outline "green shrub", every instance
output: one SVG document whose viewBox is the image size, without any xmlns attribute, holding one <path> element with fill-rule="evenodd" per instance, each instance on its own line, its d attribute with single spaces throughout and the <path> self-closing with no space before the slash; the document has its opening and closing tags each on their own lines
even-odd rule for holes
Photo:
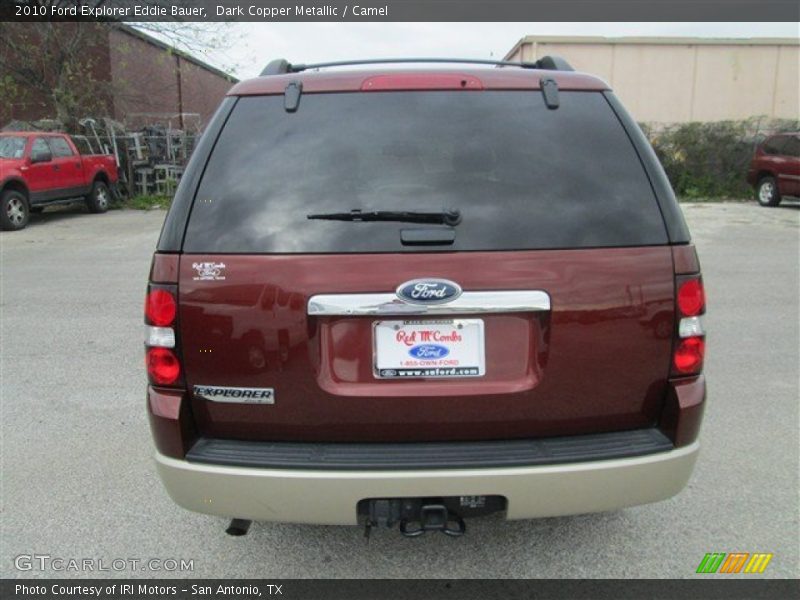
<svg viewBox="0 0 800 600">
<path fill-rule="evenodd" d="M 748 198 L 752 193 L 746 179 L 747 170 L 755 148 L 766 136 L 776 132 L 797 130 L 800 125 L 796 120 L 767 120 L 760 117 L 741 121 L 693 122 L 662 127 L 645 124 L 640 125 L 650 141 L 664 168 L 677 195 L 685 199 L 708 198 Z"/>
</svg>

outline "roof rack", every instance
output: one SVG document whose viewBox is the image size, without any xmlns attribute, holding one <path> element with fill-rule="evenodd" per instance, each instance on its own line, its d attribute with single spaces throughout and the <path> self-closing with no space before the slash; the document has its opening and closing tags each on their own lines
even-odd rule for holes
<svg viewBox="0 0 800 600">
<path fill-rule="evenodd" d="M 265 67 L 259 76 L 266 76 L 291 73 L 296 73 L 308 70 L 333 67 L 379 64 L 426 63 L 479 64 L 507 67 L 517 67 L 525 69 L 537 69 L 561 71 L 570 71 L 574 70 L 566 60 L 559 56 L 545 56 L 534 62 L 517 62 L 476 59 L 421 58 L 376 59 L 332 62 L 311 64 L 292 64 L 284 59 L 273 60 Z"/>
</svg>

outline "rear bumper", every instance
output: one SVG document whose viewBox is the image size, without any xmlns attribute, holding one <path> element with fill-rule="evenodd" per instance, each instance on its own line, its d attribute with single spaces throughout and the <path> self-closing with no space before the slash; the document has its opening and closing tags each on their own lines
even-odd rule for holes
<svg viewBox="0 0 800 600">
<path fill-rule="evenodd" d="M 668 451 L 627 458 L 525 467 L 467 469 L 382 470 L 378 471 L 284 469 L 272 469 L 200 464 L 156 454 L 158 472 L 171 498 L 179 505 L 189 510 L 214 515 L 265 521 L 324 524 L 357 524 L 356 505 L 362 499 L 377 498 L 502 495 L 508 499 L 507 519 L 526 519 L 606 511 L 664 500 L 682 491 L 689 479 L 699 451 L 699 442 Z"/>
</svg>

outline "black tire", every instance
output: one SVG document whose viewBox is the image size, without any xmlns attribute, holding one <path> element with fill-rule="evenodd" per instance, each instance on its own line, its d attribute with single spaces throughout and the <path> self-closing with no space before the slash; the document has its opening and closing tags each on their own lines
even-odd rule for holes
<svg viewBox="0 0 800 600">
<path fill-rule="evenodd" d="M 23 229 L 28 223 L 30 214 L 28 200 L 24 194 L 14 190 L 9 190 L 2 193 L 0 197 L 0 224 L 5 231 L 14 231 Z"/>
<path fill-rule="evenodd" d="M 760 179 L 756 187 L 755 197 L 759 204 L 766 207 L 774 207 L 779 205 L 781 201 L 781 197 L 778 190 L 777 183 L 774 177 L 770 176 L 765 176 Z"/>
<path fill-rule="evenodd" d="M 91 192 L 86 198 L 86 203 L 88 208 L 91 213 L 103 213 L 108 210 L 111 199 L 111 193 L 109 188 L 103 181 L 95 181 Z"/>
</svg>

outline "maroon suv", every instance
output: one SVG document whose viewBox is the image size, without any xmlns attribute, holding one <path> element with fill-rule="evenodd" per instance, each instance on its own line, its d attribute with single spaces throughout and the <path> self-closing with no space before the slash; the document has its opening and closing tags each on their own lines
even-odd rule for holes
<svg viewBox="0 0 800 600">
<path fill-rule="evenodd" d="M 548 57 L 534 63 L 485 68 L 458 64 L 446 70 L 340 70 L 341 64 L 303 66 L 275 60 L 258 78 L 235 85 L 200 140 L 165 222 L 152 265 L 145 312 L 149 410 L 159 473 L 172 499 L 189 510 L 241 519 L 334 524 L 398 525 L 407 536 L 435 529 L 454 535 L 464 532 L 464 518 L 502 511 L 511 520 L 608 510 L 670 498 L 686 485 L 698 454 L 698 435 L 704 404 L 704 292 L 696 253 L 669 183 L 645 137 L 602 80 L 572 71 L 562 59 Z"/>
<path fill-rule="evenodd" d="M 778 206 L 784 196 L 800 196 L 800 133 L 785 133 L 770 136 L 756 148 L 748 173 L 748 181 L 755 189 L 756 200 L 763 206 Z"/>
</svg>

